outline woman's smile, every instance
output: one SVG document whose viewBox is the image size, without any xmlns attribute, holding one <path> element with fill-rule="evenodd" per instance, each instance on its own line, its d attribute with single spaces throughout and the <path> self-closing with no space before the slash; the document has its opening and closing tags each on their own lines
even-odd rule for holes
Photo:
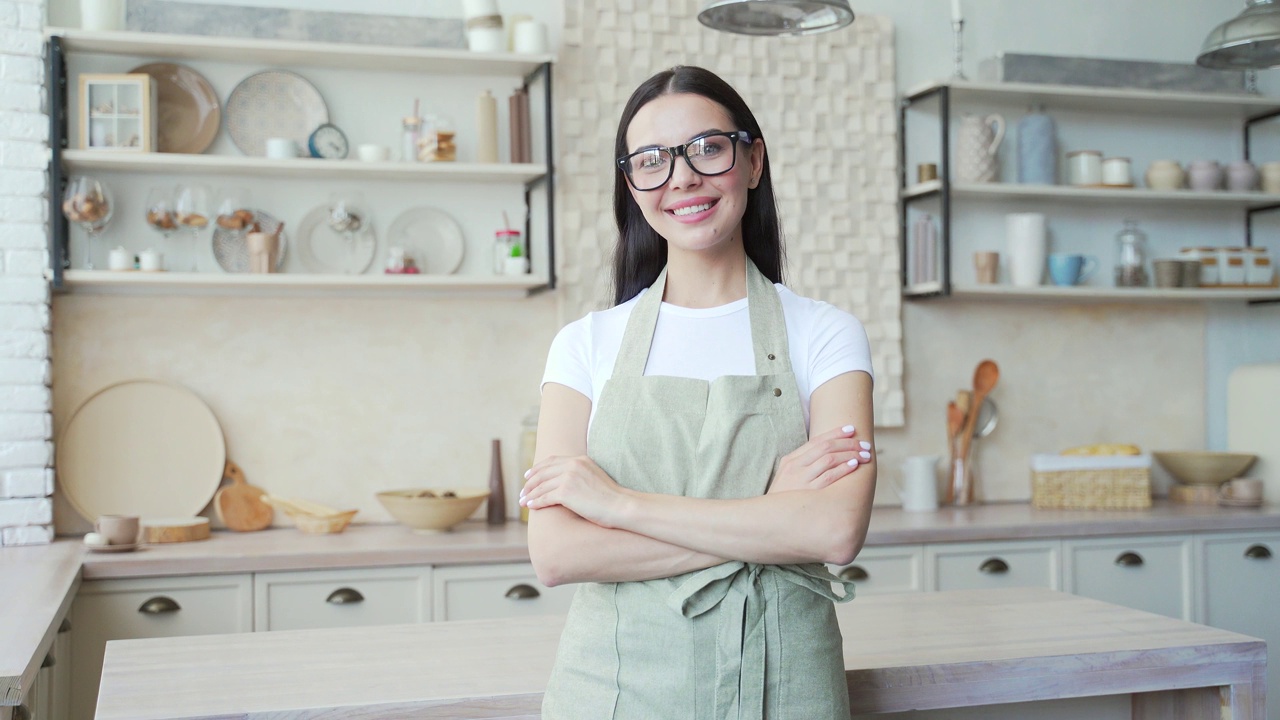
<svg viewBox="0 0 1280 720">
<path fill-rule="evenodd" d="M 714 213 L 719 203 L 719 198 L 701 197 L 697 197 L 677 202 L 666 208 L 665 212 L 679 222 L 687 224 L 694 224 L 710 218 Z"/>
</svg>

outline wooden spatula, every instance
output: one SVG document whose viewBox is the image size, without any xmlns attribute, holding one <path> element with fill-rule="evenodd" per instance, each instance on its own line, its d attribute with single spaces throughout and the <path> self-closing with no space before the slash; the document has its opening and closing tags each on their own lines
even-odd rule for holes
<svg viewBox="0 0 1280 720">
<path fill-rule="evenodd" d="M 261 500 L 264 490 L 247 483 L 242 470 L 233 462 L 228 459 L 224 473 L 233 483 L 219 489 L 214 499 L 215 513 L 228 529 L 241 532 L 261 530 L 270 526 L 273 518 L 273 508 Z"/>
</svg>

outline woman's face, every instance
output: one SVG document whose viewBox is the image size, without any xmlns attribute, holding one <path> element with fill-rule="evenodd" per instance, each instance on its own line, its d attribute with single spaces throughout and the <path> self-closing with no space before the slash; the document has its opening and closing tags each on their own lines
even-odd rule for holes
<svg viewBox="0 0 1280 720">
<path fill-rule="evenodd" d="M 674 158 L 674 171 L 669 181 L 655 190 L 639 191 L 629 184 L 632 196 L 652 228 L 675 248 L 696 251 L 726 246 L 726 241 L 735 240 L 741 245 L 741 223 L 747 203 L 747 191 L 758 184 L 763 167 L 764 147 L 762 140 L 754 139 L 751 146 L 736 142 L 736 161 L 732 169 L 722 175 L 706 176 L 695 173 L 683 157 Z M 707 132 L 743 130 L 734 125 L 727 111 L 716 102 L 697 94 L 678 93 L 661 96 L 644 105 L 631 120 L 626 136 L 628 154 L 651 146 L 672 147 L 682 145 Z"/>
</svg>

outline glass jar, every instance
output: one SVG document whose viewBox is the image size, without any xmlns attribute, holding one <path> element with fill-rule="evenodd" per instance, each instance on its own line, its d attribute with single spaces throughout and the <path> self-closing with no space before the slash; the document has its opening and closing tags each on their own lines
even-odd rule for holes
<svg viewBox="0 0 1280 720">
<path fill-rule="evenodd" d="M 1137 221 L 1125 220 L 1124 228 L 1116 235 L 1116 250 L 1115 283 L 1117 287 L 1146 287 L 1148 283 L 1148 274 L 1146 269 L 1147 235 L 1139 229 Z"/>
<path fill-rule="evenodd" d="M 418 141 L 417 160 L 421 162 L 451 162 L 456 160 L 456 152 L 455 131 L 452 121 L 447 117 L 434 115 L 424 117 L 420 137 Z"/>
<path fill-rule="evenodd" d="M 1218 262 L 1219 284 L 1226 286 L 1243 286 L 1246 282 L 1245 248 L 1240 247 L 1223 247 L 1218 250 Z"/>
<path fill-rule="evenodd" d="M 502 229 L 495 232 L 494 251 L 494 274 L 501 275 L 505 273 L 507 260 L 512 254 L 512 246 L 521 244 L 521 232 L 513 229 Z"/>
<path fill-rule="evenodd" d="M 404 117 L 402 121 L 402 139 L 401 160 L 408 162 L 413 162 L 417 161 L 418 146 L 421 132 L 422 120 L 417 117 Z"/>
</svg>

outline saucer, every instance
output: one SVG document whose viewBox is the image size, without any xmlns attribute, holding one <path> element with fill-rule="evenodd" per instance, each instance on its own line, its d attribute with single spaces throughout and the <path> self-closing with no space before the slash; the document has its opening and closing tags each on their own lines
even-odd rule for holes
<svg viewBox="0 0 1280 720">
<path fill-rule="evenodd" d="M 125 545 L 94 545 L 84 544 L 89 551 L 96 552 L 105 552 L 110 553 L 127 552 L 136 550 L 140 546 L 139 542 Z"/>
<path fill-rule="evenodd" d="M 1245 500 L 1228 497 L 1219 497 L 1218 504 L 1223 506 L 1238 507 L 1259 507 L 1263 504 L 1261 499 L 1251 500 Z"/>
</svg>

